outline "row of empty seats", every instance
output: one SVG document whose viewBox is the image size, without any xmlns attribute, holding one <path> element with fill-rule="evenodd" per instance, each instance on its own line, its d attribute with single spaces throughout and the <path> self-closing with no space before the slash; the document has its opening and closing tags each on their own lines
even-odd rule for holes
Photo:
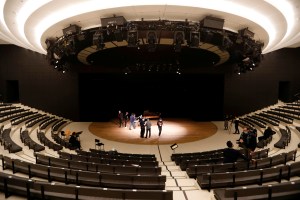
<svg viewBox="0 0 300 200">
<path fill-rule="evenodd" d="M 290 143 L 291 139 L 291 133 L 290 129 L 286 126 L 286 129 L 284 129 L 280 128 L 279 130 L 281 134 L 281 136 L 279 140 L 280 141 L 277 141 L 274 145 L 274 147 L 278 148 L 283 149 Z"/>
<path fill-rule="evenodd" d="M 273 110 L 286 115 L 291 117 L 295 119 L 300 119 L 300 111 L 298 110 L 292 109 L 292 110 L 289 108 L 284 107 L 282 108 L 283 107 L 280 107 L 272 109 Z"/>
<path fill-rule="evenodd" d="M 210 153 L 206 153 L 202 154 L 196 153 L 191 154 L 191 153 L 185 155 L 183 154 L 173 154 L 174 159 L 176 164 L 180 166 L 181 170 L 185 171 L 188 168 L 190 168 L 197 165 L 207 165 L 214 164 L 223 163 L 224 158 L 223 157 L 223 150 L 225 149 L 220 149 L 217 151 L 212 151 L 210 155 Z M 252 153 L 252 158 L 255 159 L 264 158 L 268 156 L 269 149 L 267 148 Z M 242 154 L 246 154 L 245 153 L 244 149 L 240 150 Z"/>
<path fill-rule="evenodd" d="M 52 157 L 39 154 L 36 154 L 36 162 L 37 164 L 41 164 L 49 166 L 61 167 L 69 169 L 73 169 L 89 171 L 98 172 L 117 174 L 135 174 L 160 175 L 161 173 L 161 167 L 156 166 L 154 165 L 144 164 L 144 162 L 128 161 L 123 161 L 121 164 L 119 160 L 101 161 L 95 159 L 95 162 L 72 161 L 72 160 L 65 159 Z"/>
<path fill-rule="evenodd" d="M 114 159 L 131 160 L 150 161 L 157 161 L 157 159 L 154 154 L 136 154 L 122 153 L 114 151 L 104 151 L 100 150 L 90 149 L 90 151 L 88 151 L 76 150 L 77 154 L 80 155 L 89 157 L 106 158 Z"/>
<path fill-rule="evenodd" d="M 49 148 L 55 150 L 53 151 L 58 151 L 63 149 L 63 146 L 60 145 L 52 141 L 48 138 L 46 137 L 45 132 L 39 131 L 38 130 L 37 136 L 39 140 L 43 145 L 48 147 Z"/>
<path fill-rule="evenodd" d="M 58 167 L 36 164 L 17 159 L 13 159 L 4 155 L 2 159 L 3 170 L 7 169 L 11 169 L 15 173 L 17 172 L 27 174 L 29 178 L 36 177 L 43 178 L 49 181 L 56 181 L 61 182 L 67 184 L 72 184 L 90 186 L 94 186 L 111 188 L 142 189 L 146 189 L 161 190 L 165 189 L 166 176 L 162 175 L 144 175 L 122 174 L 118 174 L 97 172 L 69 169 L 71 168 Z"/>
<path fill-rule="evenodd" d="M 35 180 L 12 175 L 0 172 L 0 190 L 4 192 L 6 198 L 12 195 L 17 195 L 26 197 L 28 200 L 35 199 L 68 199 L 72 200 L 87 199 L 112 199 L 116 200 L 133 199 L 150 199 L 148 198 L 159 200 L 173 200 L 173 191 L 165 190 L 147 190 L 125 189 L 114 189 L 98 187 L 93 187 L 73 185 L 68 185 L 60 183 L 54 183 L 39 181 Z"/>
<path fill-rule="evenodd" d="M 22 147 L 15 143 L 12 139 L 10 135 L 11 131 L 10 127 L 9 129 L 3 129 L 0 133 L 0 140 L 1 144 L 3 144 L 5 150 L 6 148 L 9 152 L 10 153 L 16 153 L 22 151 Z"/>
<path fill-rule="evenodd" d="M 269 200 L 274 199 L 287 200 L 298 199 L 300 194 L 300 180 L 296 180 L 298 181 L 291 181 L 280 183 L 271 184 L 254 186 L 249 186 L 230 188 L 222 188 L 214 189 L 213 193 L 216 199 L 217 200 L 233 200 L 231 199 L 237 200 L 241 199 L 262 200 Z"/>
<path fill-rule="evenodd" d="M 6 112 L 1 112 L 0 115 L 0 123 L 7 121 L 16 117 L 26 115 L 28 113 L 28 109 L 18 108 L 20 107 L 15 107 L 13 108 L 12 108 Z"/>
<path fill-rule="evenodd" d="M 29 149 L 33 149 L 34 152 L 39 152 L 45 150 L 45 146 L 42 145 L 36 142 L 30 137 L 29 132 L 28 130 L 25 130 L 20 133 L 20 138 L 21 140 L 24 144 L 25 145 L 29 147 Z"/>
<path fill-rule="evenodd" d="M 135 165 L 147 167 L 157 167 L 159 163 L 158 162 L 158 161 L 150 159 L 145 159 L 138 157 L 131 157 L 121 156 L 117 157 L 108 155 L 99 157 L 87 156 L 72 154 L 60 151 L 58 153 L 60 157 L 61 158 L 74 161 L 87 162 L 98 163 L 105 164 L 124 165 Z"/>
<path fill-rule="evenodd" d="M 191 166 L 186 169 L 186 171 L 189 177 L 194 178 L 201 175 L 206 173 L 227 172 L 238 171 L 256 169 L 270 168 L 270 167 L 282 164 L 285 165 L 288 161 L 295 160 L 296 158 L 296 150 L 292 150 L 292 151 L 286 153 L 282 153 L 274 156 L 264 157 L 266 158 L 257 159 L 254 163 L 242 161 L 237 162 L 233 163 L 209 164 L 211 165 L 197 165 Z"/>
<path fill-rule="evenodd" d="M 300 176 L 300 162 L 295 162 L 290 164 L 277 166 L 270 168 L 251 170 L 242 171 L 236 172 L 214 173 L 209 173 L 203 174 L 197 177 L 197 181 L 201 188 L 210 190 L 211 188 L 232 187 L 240 186 L 245 185 L 257 184 L 261 185 L 266 182 L 274 181 L 281 182 L 282 179 L 290 180 L 290 178 L 296 176 Z"/>
</svg>

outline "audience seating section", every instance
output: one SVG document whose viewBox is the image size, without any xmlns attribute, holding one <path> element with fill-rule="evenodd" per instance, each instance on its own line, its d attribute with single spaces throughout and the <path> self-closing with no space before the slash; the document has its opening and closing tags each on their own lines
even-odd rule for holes
<svg viewBox="0 0 300 200">
<path fill-rule="evenodd" d="M 18 195 L 26 197 L 28 199 L 68 199 L 72 200 L 87 199 L 113 199 L 117 200 L 132 199 L 149 199 L 150 196 L 152 199 L 161 200 L 173 200 L 173 191 L 165 190 L 148 190 L 126 189 L 114 189 L 97 187 L 93 187 L 73 185 L 67 185 L 60 183 L 51 183 L 29 179 L 0 172 L 0 190 L 4 192 L 6 199 L 11 195 Z"/>
<path fill-rule="evenodd" d="M 21 147 L 13 141 L 10 135 L 11 131 L 11 129 L 5 129 L 2 131 L 1 140 L 1 144 L 5 145 L 4 146 L 4 149 L 6 149 L 10 152 L 8 153 L 16 153 L 22 151 L 22 147 Z"/>
<path fill-rule="evenodd" d="M 4 122 L 19 116 L 22 116 L 28 112 L 28 108 L 27 110 L 18 108 L 14 109 L 13 109 L 8 112 L 2 113 L 0 113 L 0 123 Z"/>
<path fill-rule="evenodd" d="M 39 140 L 43 145 L 48 147 L 49 148 L 55 150 L 53 151 L 58 151 L 63 149 L 63 147 L 62 146 L 57 144 L 53 142 L 49 139 L 46 136 L 44 132 L 40 131 L 37 134 L 37 136 Z"/>
<path fill-rule="evenodd" d="M 36 163 L 51 166 L 68 168 L 69 169 L 73 169 L 89 171 L 118 174 L 121 173 L 125 174 L 144 175 L 161 175 L 161 168 L 153 164 L 147 163 L 147 161 L 140 161 L 142 162 L 131 160 L 125 160 L 107 159 L 91 158 L 88 163 L 85 159 L 76 161 L 67 159 L 57 158 L 47 156 L 36 153 Z"/>
<path fill-rule="evenodd" d="M 289 129 L 284 129 L 280 128 L 279 130 L 281 134 L 281 136 L 279 140 L 279 141 L 274 144 L 274 147 L 278 148 L 283 149 L 290 143 L 291 139 L 291 131 L 290 133 Z"/>
<path fill-rule="evenodd" d="M 21 140 L 24 144 L 25 145 L 29 147 L 29 149 L 33 149 L 34 152 L 39 152 L 45 150 L 45 146 L 41 145 L 33 140 L 29 135 L 29 134 L 28 130 L 25 130 L 20 133 L 20 138 Z"/>
<path fill-rule="evenodd" d="M 259 186 L 235 187 L 237 188 L 222 188 L 214 189 L 213 193 L 216 199 L 217 200 L 229 200 L 233 199 L 237 200 L 239 199 L 264 200 L 279 199 L 284 200 L 299 199 L 300 193 L 300 180 L 295 180 L 297 181 L 291 181 L 280 183 L 270 184 Z"/>
<path fill-rule="evenodd" d="M 63 182 L 67 184 L 71 184 L 91 186 L 95 186 L 112 188 L 135 189 L 142 189 L 161 190 L 165 189 L 166 175 L 143 175 L 123 174 L 119 174 L 96 172 L 79 170 L 75 170 L 68 168 L 64 168 L 37 164 L 31 163 L 16 159 L 11 158 L 6 156 L 2 156 L 2 164 L 3 170 L 8 169 L 12 169 L 13 173 L 22 173 L 27 174 L 29 178 L 36 177 L 47 179 L 49 182 L 56 181 Z"/>
<path fill-rule="evenodd" d="M 202 153 L 204 154 L 198 153 L 191 153 L 186 155 L 182 154 L 173 154 L 173 160 L 174 158 L 176 164 L 180 166 L 181 170 L 185 171 L 188 168 L 192 168 L 197 165 L 203 165 L 218 164 L 222 164 L 224 159 L 223 156 L 223 149 L 219 149 L 218 151 L 213 151 L 210 153 Z M 268 156 L 268 153 L 269 149 L 262 149 L 264 150 L 257 151 L 252 153 L 252 157 L 256 159 L 259 158 L 263 158 Z M 245 154 L 244 149 L 240 149 L 241 153 Z"/>
<path fill-rule="evenodd" d="M 272 181 L 276 181 L 281 182 L 281 179 L 285 179 L 290 180 L 290 177 L 296 176 L 300 176 L 300 162 L 294 162 L 290 164 L 286 164 L 287 160 L 291 158 L 295 161 L 296 154 L 297 150 L 287 152 L 284 157 L 286 163 L 276 163 L 276 165 L 272 167 L 263 168 L 261 167 L 249 170 L 230 172 L 229 170 L 225 172 L 219 173 L 204 173 L 197 176 L 197 181 L 201 188 L 210 190 L 212 188 L 227 187 L 231 186 L 232 187 L 244 185 L 255 184 L 261 184 L 265 182 Z M 274 163 L 272 162 L 271 166 Z"/>
</svg>

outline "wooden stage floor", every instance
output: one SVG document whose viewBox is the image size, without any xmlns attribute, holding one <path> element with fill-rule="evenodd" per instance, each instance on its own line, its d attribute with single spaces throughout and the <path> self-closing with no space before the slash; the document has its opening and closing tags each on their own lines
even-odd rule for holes
<svg viewBox="0 0 300 200">
<path fill-rule="evenodd" d="M 165 144 L 184 143 L 191 142 L 203 139 L 211 136 L 217 132 L 217 126 L 210 122 L 199 122 L 193 121 L 186 119 L 164 119 L 164 124 L 162 130 L 161 137 L 158 136 L 158 129 L 156 124 L 157 120 L 150 120 L 152 124 L 151 131 L 151 138 L 140 138 L 140 128 L 138 125 L 135 129 L 129 130 L 129 122 L 126 127 L 119 127 L 117 121 L 105 122 L 93 122 L 89 127 L 89 131 L 93 134 L 101 138 L 109 140 L 114 141 L 133 144 L 147 144 L 151 145 L 156 144 Z"/>
</svg>

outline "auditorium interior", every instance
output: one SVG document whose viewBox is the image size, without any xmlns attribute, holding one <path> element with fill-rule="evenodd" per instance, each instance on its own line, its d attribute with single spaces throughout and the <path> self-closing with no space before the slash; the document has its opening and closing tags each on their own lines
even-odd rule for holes
<svg viewBox="0 0 300 200">
<path fill-rule="evenodd" d="M 0 28 L 0 199 L 17 200 L 30 199 L 117 199 L 190 200 L 203 199 L 216 200 L 239 199 L 297 199 L 300 194 L 300 45 L 300 0 L 242 0 L 159 1 L 155 0 L 127 1 L 72 0 L 68 1 L 52 0 L 1 0 L 0 5 L 1 13 Z M 233 163 L 223 163 L 226 142 L 231 141 L 236 149 L 245 155 L 247 151 L 238 144 L 241 134 L 235 134 L 235 123 L 239 119 L 238 133 L 243 133 L 243 128 L 248 127 L 257 130 L 257 141 L 255 150 L 251 154 L 252 161 L 237 160 Z M 140 118 L 149 119 L 151 132 L 148 137 L 143 133 Z M 258 140 L 269 126 L 275 133 L 266 139 Z M 160 118 L 163 122 L 161 136 L 157 124 Z M 130 125 L 130 114 L 135 114 L 134 127 Z M 70 143 L 71 134 L 80 146 Z M 119 111 L 124 114 L 120 124 Z M 125 112 L 129 114 L 125 121 Z"/>
</svg>

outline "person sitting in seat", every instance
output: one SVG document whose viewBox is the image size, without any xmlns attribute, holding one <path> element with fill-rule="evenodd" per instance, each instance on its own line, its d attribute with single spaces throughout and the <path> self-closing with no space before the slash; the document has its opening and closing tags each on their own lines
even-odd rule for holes
<svg viewBox="0 0 300 200">
<path fill-rule="evenodd" d="M 245 161 L 249 161 L 249 159 L 238 150 L 234 149 L 233 147 L 233 143 L 231 141 L 227 141 L 227 143 L 226 143 L 228 148 L 224 149 L 223 153 L 223 157 L 224 157 L 223 163 L 231 163 L 235 162 L 240 158 L 244 159 Z"/>
<path fill-rule="evenodd" d="M 276 133 L 276 132 L 272 130 L 272 128 L 268 126 L 265 130 L 263 134 L 263 136 L 258 137 L 258 139 L 259 141 L 268 139 L 270 137 L 274 134 Z"/>
<path fill-rule="evenodd" d="M 79 142 L 75 132 L 73 132 L 69 139 L 69 144 L 70 142 L 71 146 L 77 149 L 81 149 L 81 147 L 80 140 Z"/>
</svg>

